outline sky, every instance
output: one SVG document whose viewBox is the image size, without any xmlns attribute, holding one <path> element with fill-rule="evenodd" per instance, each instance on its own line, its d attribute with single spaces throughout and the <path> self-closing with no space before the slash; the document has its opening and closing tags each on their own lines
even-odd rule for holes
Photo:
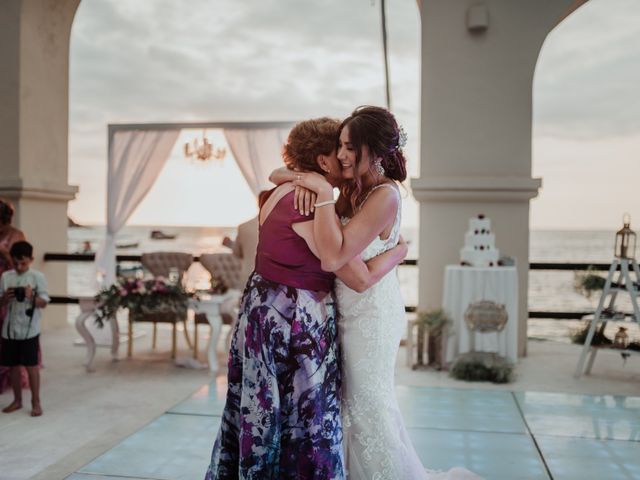
<svg viewBox="0 0 640 480">
<path fill-rule="evenodd" d="M 69 208 L 70 216 L 81 223 L 104 224 L 106 196 L 106 130 L 109 123 L 208 121 L 293 121 L 325 115 L 343 117 L 359 104 L 385 105 L 379 5 L 375 0 L 263 0 L 256 2 L 233 0 L 135 0 L 85 0 L 81 2 L 72 29 L 70 59 L 70 96 L 69 181 L 81 189 Z M 531 226 L 540 229 L 617 229 L 626 210 L 640 221 L 639 177 L 640 127 L 640 2 L 636 0 L 592 0 L 552 31 L 543 47 L 534 77 L 533 176 L 543 178 L 543 187 L 531 207 Z M 130 220 L 130 224 L 234 226 L 255 214 L 255 201 L 232 159 L 204 165 L 182 157 L 182 144 L 203 132 L 184 132 L 157 183 Z M 420 18 L 414 0 L 387 0 L 392 109 L 410 137 L 406 150 L 410 177 L 419 176 Z M 404 201 L 404 226 L 418 225 L 418 206 L 409 194 Z M 219 131 L 207 132 L 217 145 L 225 142 Z"/>
</svg>

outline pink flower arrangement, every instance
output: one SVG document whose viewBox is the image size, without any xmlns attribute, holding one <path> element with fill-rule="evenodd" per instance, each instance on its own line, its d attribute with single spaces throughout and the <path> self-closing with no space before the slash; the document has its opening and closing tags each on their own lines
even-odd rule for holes
<svg viewBox="0 0 640 480">
<path fill-rule="evenodd" d="M 192 292 L 187 292 L 181 284 L 168 283 L 163 277 L 156 277 L 148 280 L 125 278 L 119 278 L 117 282 L 99 292 L 95 297 L 99 306 L 96 312 L 96 321 L 101 327 L 104 320 L 115 315 L 118 309 L 127 308 L 134 316 L 146 313 L 169 311 L 180 313 L 186 312 L 189 299 L 195 296 Z"/>
</svg>

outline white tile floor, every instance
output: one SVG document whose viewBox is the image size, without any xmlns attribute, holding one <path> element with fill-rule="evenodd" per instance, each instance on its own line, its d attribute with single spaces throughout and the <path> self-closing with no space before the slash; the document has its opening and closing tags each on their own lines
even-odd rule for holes
<svg viewBox="0 0 640 480">
<path fill-rule="evenodd" d="M 640 397 L 635 397 L 537 393 L 399 386 L 397 392 L 404 418 L 415 446 L 425 466 L 434 469 L 448 469 L 455 466 L 464 466 L 490 480 L 584 479 L 630 480 L 640 478 Z M 217 384 L 205 386 L 158 418 L 70 476 L 68 480 L 97 480 L 115 477 L 173 480 L 189 480 L 203 478 L 224 403 L 225 386 L 222 378 Z"/>
<path fill-rule="evenodd" d="M 558 450 L 541 448 L 556 478 L 565 478 L 567 470 L 581 471 L 582 460 L 572 458 L 594 442 L 576 443 L 575 452 L 560 441 L 563 433 L 588 440 L 588 436 L 606 439 L 610 457 L 640 448 L 637 425 L 640 396 L 640 358 L 634 357 L 625 363 L 616 352 L 601 352 L 591 375 L 576 379 L 572 376 L 581 350 L 577 345 L 529 341 L 528 356 L 518 360 L 515 383 L 503 385 L 461 382 L 434 370 L 412 370 L 404 366 L 405 352 L 401 348 L 396 369 L 397 393 L 409 425 L 417 430 L 416 445 L 423 441 L 428 446 L 420 451 L 427 466 L 438 467 L 441 459 L 433 456 L 429 442 L 439 443 L 438 448 L 445 449 L 443 432 L 472 431 L 474 438 L 490 443 L 478 446 L 472 464 L 495 461 L 508 473 L 511 462 L 527 464 L 523 471 L 539 471 L 539 458 L 531 453 L 532 438 L 527 436 L 527 424 L 540 448 L 547 436 L 561 444 Z M 60 480 L 64 479 L 97 480 L 110 477 L 78 473 L 103 454 L 112 450 L 134 435 L 144 434 L 146 427 L 165 414 L 199 415 L 203 422 L 210 425 L 223 406 L 224 384 L 216 395 L 200 389 L 194 397 L 189 395 L 210 380 L 208 371 L 177 368 L 169 359 L 170 329 L 160 328 L 158 351 L 150 351 L 150 333 L 136 343 L 136 355 L 113 363 L 108 350 L 99 347 L 93 374 L 83 369 L 84 349 L 72 346 L 78 335 L 74 327 L 47 329 L 43 335 L 42 395 L 45 414 L 37 419 L 30 418 L 27 409 L 0 417 L 0 478 L 8 480 Z M 200 479 L 208 459 L 213 438 L 201 438 L 200 450 L 191 457 L 193 479 Z M 636 471 L 639 454 L 630 454 L 623 457 L 613 477 L 602 476 L 594 478 L 640 478 Z M 511 439 L 504 448 L 520 445 L 521 457 L 491 454 L 491 444 L 499 445 L 497 438 Z M 179 357 L 189 354 L 183 338 L 179 337 Z M 1 407 L 11 402 L 11 392 L 4 392 L 0 397 Z M 172 458 L 173 452 L 161 450 L 162 456 Z M 126 456 L 122 463 L 137 461 L 134 457 Z M 34 441 L 47 448 L 33 450 Z M 516 403 L 511 391 L 521 392 Z M 224 366 L 224 355 L 220 352 L 219 361 Z"/>
</svg>

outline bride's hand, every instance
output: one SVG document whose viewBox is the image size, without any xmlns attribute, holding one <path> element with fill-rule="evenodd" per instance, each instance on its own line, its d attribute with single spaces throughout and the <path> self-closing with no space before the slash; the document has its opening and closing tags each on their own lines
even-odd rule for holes
<svg viewBox="0 0 640 480">
<path fill-rule="evenodd" d="M 301 186 L 295 186 L 294 203 L 294 208 L 302 214 L 307 216 L 314 211 L 314 205 L 316 202 L 317 194 L 313 191 Z"/>
<path fill-rule="evenodd" d="M 269 180 L 276 185 L 280 185 L 284 183 L 292 181 L 295 177 L 296 172 L 285 167 L 280 167 L 271 172 L 270 177 L 269 175 Z"/>
<path fill-rule="evenodd" d="M 313 191 L 319 196 L 324 193 L 328 198 L 332 198 L 333 194 L 333 189 L 331 185 L 324 176 L 314 172 L 296 172 L 293 183 L 297 186 L 301 186 Z"/>
<path fill-rule="evenodd" d="M 402 235 L 399 235 L 398 244 L 394 248 L 398 249 L 399 252 L 402 252 L 402 260 L 406 259 L 406 258 L 408 254 L 408 248 L 409 250 L 408 244 Z"/>
</svg>

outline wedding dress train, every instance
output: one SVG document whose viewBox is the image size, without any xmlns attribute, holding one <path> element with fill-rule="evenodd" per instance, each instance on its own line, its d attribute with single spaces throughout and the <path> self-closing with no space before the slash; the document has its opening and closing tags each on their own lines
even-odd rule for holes
<svg viewBox="0 0 640 480">
<path fill-rule="evenodd" d="M 340 312 L 339 331 L 342 353 L 343 377 L 343 419 L 345 458 L 349 480 L 476 480 L 481 478 L 461 467 L 444 472 L 425 470 L 410 440 L 399 409 L 394 389 L 394 372 L 399 343 L 406 324 L 405 309 L 395 268 L 368 290 L 362 293 L 355 292 L 340 281 L 336 280 L 336 293 Z M 367 260 L 395 246 L 398 242 L 401 213 L 399 207 L 394 224 L 388 239 L 377 238 L 363 251 L 362 258 Z M 383 184 L 375 188 L 390 187 L 399 195 L 398 189 L 392 184 Z"/>
</svg>

